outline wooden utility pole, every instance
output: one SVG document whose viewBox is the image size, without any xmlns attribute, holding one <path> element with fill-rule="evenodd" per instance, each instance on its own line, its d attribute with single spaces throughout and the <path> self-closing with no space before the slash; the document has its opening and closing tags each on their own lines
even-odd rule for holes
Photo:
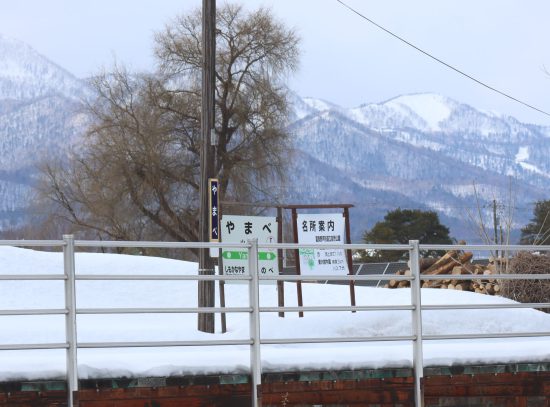
<svg viewBox="0 0 550 407">
<path fill-rule="evenodd" d="M 200 241 L 209 242 L 209 219 L 210 215 L 208 201 L 209 194 L 208 181 L 214 174 L 214 156 L 211 144 L 211 131 L 214 127 L 214 116 L 215 60 L 215 30 L 216 4 L 215 0 L 202 0 L 202 53 L 203 57 L 202 82 L 201 142 L 200 161 L 200 210 L 199 219 Z M 198 307 L 215 307 L 215 286 L 214 281 L 198 281 Z M 199 275 L 214 275 L 214 266 L 208 249 L 200 249 L 199 256 Z M 198 318 L 198 329 L 204 332 L 215 333 L 215 322 L 214 313 L 199 313 Z"/>
</svg>

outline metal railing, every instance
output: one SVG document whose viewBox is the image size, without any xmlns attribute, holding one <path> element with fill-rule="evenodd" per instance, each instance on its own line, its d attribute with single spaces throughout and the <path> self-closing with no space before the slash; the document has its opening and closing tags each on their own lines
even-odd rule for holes
<svg viewBox="0 0 550 407">
<path fill-rule="evenodd" d="M 250 346 L 250 368 L 253 406 L 261 406 L 261 345 L 389 341 L 413 341 L 413 359 L 415 406 L 423 406 L 423 342 L 431 340 L 527 337 L 550 336 L 550 332 L 539 332 L 439 335 L 425 335 L 422 331 L 422 310 L 433 310 L 528 308 L 550 308 L 550 303 L 468 304 L 422 305 L 421 281 L 449 279 L 449 276 L 421 275 L 419 266 L 420 250 L 464 250 L 481 251 L 495 249 L 513 251 L 550 251 L 550 246 L 535 246 L 513 245 L 506 246 L 486 245 L 421 245 L 415 240 L 406 245 L 324 244 L 260 244 L 255 240 L 242 244 L 167 242 L 75 241 L 72 235 L 64 235 L 61 241 L 0 241 L 0 246 L 37 247 L 61 247 L 63 251 L 64 274 L 0 274 L 0 281 L 13 280 L 63 280 L 65 288 L 65 309 L 20 309 L 0 310 L 0 316 L 31 315 L 65 315 L 65 343 L 0 344 L 0 350 L 66 349 L 68 406 L 73 407 L 73 393 L 78 390 L 78 349 L 95 348 L 245 345 Z M 393 250 L 409 252 L 411 276 L 392 275 L 391 279 L 411 282 L 411 304 L 407 305 L 264 307 L 260 305 L 259 281 L 266 280 L 293 282 L 327 280 L 347 281 L 388 280 L 389 275 L 340 275 L 336 276 L 296 275 L 261 275 L 258 269 L 258 247 L 265 249 L 286 249 L 313 248 L 359 250 Z M 216 340 L 120 342 L 79 342 L 75 316 L 85 314 L 203 313 L 249 313 L 250 334 L 248 339 Z M 76 283 L 80 280 L 137 280 L 244 281 L 249 283 L 249 307 L 125 308 L 76 308 Z M 151 275 L 75 274 L 75 247 L 130 248 L 168 248 L 175 249 L 220 248 L 224 247 L 247 249 L 249 275 Z M 411 311 L 411 335 L 392 336 L 296 338 L 282 339 L 261 337 L 260 314 L 279 312 L 386 311 Z M 489 276 L 501 280 L 550 280 L 550 274 L 501 274 Z M 452 279 L 461 280 L 488 279 L 487 275 L 452 275 Z"/>
</svg>

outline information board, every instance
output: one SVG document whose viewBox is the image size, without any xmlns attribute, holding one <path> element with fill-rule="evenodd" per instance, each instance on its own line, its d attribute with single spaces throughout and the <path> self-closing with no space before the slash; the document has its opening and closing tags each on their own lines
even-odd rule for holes
<svg viewBox="0 0 550 407">
<path fill-rule="evenodd" d="M 345 244 L 345 219 L 341 213 L 335 214 L 298 214 L 297 218 L 298 236 L 298 243 L 312 243 Z M 344 249 L 325 249 L 299 248 L 301 274 L 305 275 L 309 274 L 314 275 L 329 275 L 348 274 L 348 269 L 345 253 Z"/>
</svg>

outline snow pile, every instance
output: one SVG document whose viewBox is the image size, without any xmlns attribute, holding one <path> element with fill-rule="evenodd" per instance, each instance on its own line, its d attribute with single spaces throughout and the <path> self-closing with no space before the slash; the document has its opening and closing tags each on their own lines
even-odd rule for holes
<svg viewBox="0 0 550 407">
<path fill-rule="evenodd" d="M 78 353 L 80 378 L 99 377 L 144 376 L 240 372 L 248 372 L 249 352 L 248 346 L 133 348 L 119 349 L 80 349 Z M 134 315 L 79 315 L 77 321 L 79 342 L 128 341 L 167 341 L 211 339 L 245 339 L 249 337 L 248 314 L 227 314 L 228 333 L 211 335 L 196 331 L 196 316 L 191 314 L 138 314 Z M 412 346 L 410 342 L 373 342 L 365 343 L 287 345 L 262 345 L 262 361 L 264 371 L 371 368 L 412 365 Z M 297 313 L 288 313 L 284 319 L 273 313 L 261 314 L 262 339 L 283 338 L 410 335 L 411 311 L 364 312 L 307 312 L 304 318 L 298 318 Z M 197 283 L 188 281 L 77 281 L 77 304 L 79 308 L 124 307 L 197 307 Z M 433 365 L 550 361 L 550 337 L 538 338 L 426 341 L 424 349 L 425 365 Z M 502 310 L 423 311 L 424 334 L 448 334 L 514 332 L 550 332 L 550 315 L 531 309 L 508 309 Z M 105 254 L 77 253 L 76 266 L 78 274 L 194 274 L 198 271 L 195 263 L 148 257 Z M 0 351 L 0 380 L 23 379 L 47 379 L 63 377 L 65 369 L 64 350 L 42 350 L 38 351 Z M 63 308 L 63 281 L 0 281 L 0 309 L 43 308 Z M 1 316 L 0 344 L 52 342 L 64 342 L 64 316 Z M 62 274 L 62 255 L 3 246 L 0 250 L 0 274 Z M 422 289 L 423 304 L 467 304 L 510 303 L 507 299 L 465 292 L 430 289 Z M 311 284 L 303 284 L 304 305 L 349 305 L 349 291 L 347 286 Z M 410 305 L 409 289 L 390 290 L 379 288 L 356 287 L 357 305 Z M 243 284 L 227 284 L 226 289 L 226 306 L 248 306 L 248 286 Z M 266 284 L 260 287 L 261 305 L 277 306 L 276 285 Z M 290 307 L 296 305 L 295 284 L 285 284 L 285 303 Z"/>
</svg>

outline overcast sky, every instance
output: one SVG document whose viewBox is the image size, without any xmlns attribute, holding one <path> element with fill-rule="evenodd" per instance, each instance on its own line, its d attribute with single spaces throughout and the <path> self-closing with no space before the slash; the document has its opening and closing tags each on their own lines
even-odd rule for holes
<svg viewBox="0 0 550 407">
<path fill-rule="evenodd" d="M 278 18 L 297 30 L 302 39 L 302 55 L 300 69 L 288 84 L 302 96 L 317 97 L 348 107 L 370 102 L 380 102 L 403 93 L 436 92 L 483 109 L 516 116 L 519 120 L 550 125 L 550 117 L 532 111 L 487 90 L 427 58 L 359 18 L 334 0 L 246 0 L 240 2 L 251 8 L 268 5 Z M 436 56 L 495 87 L 544 110 L 550 111 L 550 76 L 543 71 L 546 66 L 550 72 L 550 2 L 545 0 L 343 0 L 365 15 Z M 116 60 L 135 70 L 149 70 L 154 64 L 151 51 L 152 35 L 177 14 L 202 6 L 199 0 L 5 0 L 0 3 L 0 33 L 25 41 L 41 53 L 79 77 L 85 77 Z"/>
</svg>

